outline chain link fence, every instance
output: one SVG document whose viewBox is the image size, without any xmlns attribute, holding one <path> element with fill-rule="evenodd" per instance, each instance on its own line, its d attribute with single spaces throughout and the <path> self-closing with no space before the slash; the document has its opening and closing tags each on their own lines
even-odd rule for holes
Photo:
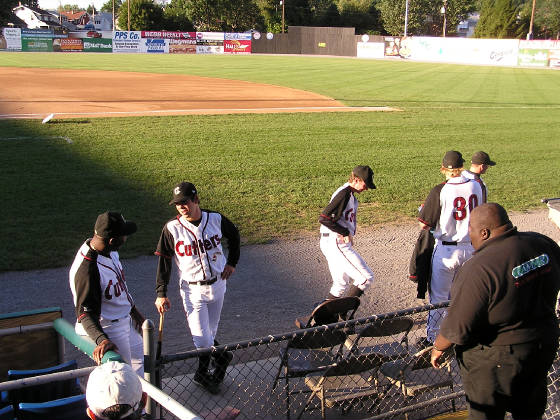
<svg viewBox="0 0 560 420">
<path fill-rule="evenodd" d="M 263 337 L 255 340 L 164 356 L 159 361 L 162 390 L 203 418 L 217 418 L 235 411 L 238 419 L 340 418 L 357 419 L 361 418 L 386 419 L 407 417 L 419 419 L 445 412 L 467 409 L 458 366 L 451 352 L 447 355 L 445 366 L 437 371 L 429 365 L 430 351 L 424 343 L 425 327 L 428 311 L 446 307 L 448 303 L 429 305 L 386 314 L 316 326 L 298 330 L 286 334 Z M 194 382 L 199 356 L 212 355 L 213 367 L 226 350 L 232 352 L 233 357 L 218 394 L 212 394 Z M 560 418 L 560 389 L 560 364 L 558 356 L 549 375 L 549 403 L 545 415 L 546 419 Z M 173 415 L 162 408 L 158 418 L 173 419 Z"/>
</svg>

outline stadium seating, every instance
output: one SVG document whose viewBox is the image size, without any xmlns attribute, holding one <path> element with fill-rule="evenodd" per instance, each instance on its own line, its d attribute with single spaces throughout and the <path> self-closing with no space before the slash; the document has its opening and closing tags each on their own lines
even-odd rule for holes
<svg viewBox="0 0 560 420">
<path fill-rule="evenodd" d="M 54 419 L 59 420 L 89 420 L 86 412 L 87 404 L 85 394 L 82 394 L 74 396 L 40 403 L 20 403 L 18 407 L 18 420 L 50 420 Z"/>
</svg>

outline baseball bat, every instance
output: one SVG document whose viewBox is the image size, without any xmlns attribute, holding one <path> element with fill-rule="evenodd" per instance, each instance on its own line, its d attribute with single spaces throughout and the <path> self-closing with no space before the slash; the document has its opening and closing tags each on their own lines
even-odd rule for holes
<svg viewBox="0 0 560 420">
<path fill-rule="evenodd" d="M 163 333 L 164 317 L 164 313 L 163 311 L 160 315 L 159 325 L 158 334 L 158 339 L 156 353 L 156 359 L 158 359 L 161 357 L 162 345 Z"/>
</svg>

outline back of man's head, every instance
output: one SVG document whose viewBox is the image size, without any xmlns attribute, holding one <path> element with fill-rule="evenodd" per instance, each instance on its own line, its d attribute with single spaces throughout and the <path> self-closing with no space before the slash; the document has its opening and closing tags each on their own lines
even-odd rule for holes
<svg viewBox="0 0 560 420">
<path fill-rule="evenodd" d="M 129 365 L 117 362 L 108 362 L 99 366 L 92 371 L 89 377 L 86 392 L 86 398 L 88 405 L 88 415 L 93 419 L 117 420 L 138 417 L 144 401 L 141 382 L 138 376 Z"/>
</svg>

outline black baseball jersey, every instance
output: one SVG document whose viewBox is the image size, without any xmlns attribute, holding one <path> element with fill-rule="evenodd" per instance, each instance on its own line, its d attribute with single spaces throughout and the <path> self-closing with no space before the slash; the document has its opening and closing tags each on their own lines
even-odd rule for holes
<svg viewBox="0 0 560 420">
<path fill-rule="evenodd" d="M 240 253 L 240 237 L 237 227 L 228 219 L 218 212 L 203 210 L 201 220 L 194 223 L 178 216 L 166 223 L 162 230 L 155 254 L 160 256 L 156 280 L 156 289 L 158 297 L 165 297 L 171 273 L 173 258 L 179 270 L 179 280 L 194 281 L 204 281 L 220 275 L 223 271 L 226 264 L 235 267 L 239 259 Z M 222 245 L 223 238 L 227 239 L 228 247 L 228 254 L 226 258 Z"/>
<path fill-rule="evenodd" d="M 512 228 L 503 235 L 486 241 L 458 271 L 453 284 L 451 294 L 452 302 L 441 328 L 441 334 L 454 343 L 464 345 L 477 343 L 491 345 L 508 345 L 529 342 L 544 336 L 558 335 L 558 325 L 555 310 L 558 292 L 560 288 L 560 247 L 550 238 L 534 232 L 517 232 L 517 228 Z"/>
</svg>

